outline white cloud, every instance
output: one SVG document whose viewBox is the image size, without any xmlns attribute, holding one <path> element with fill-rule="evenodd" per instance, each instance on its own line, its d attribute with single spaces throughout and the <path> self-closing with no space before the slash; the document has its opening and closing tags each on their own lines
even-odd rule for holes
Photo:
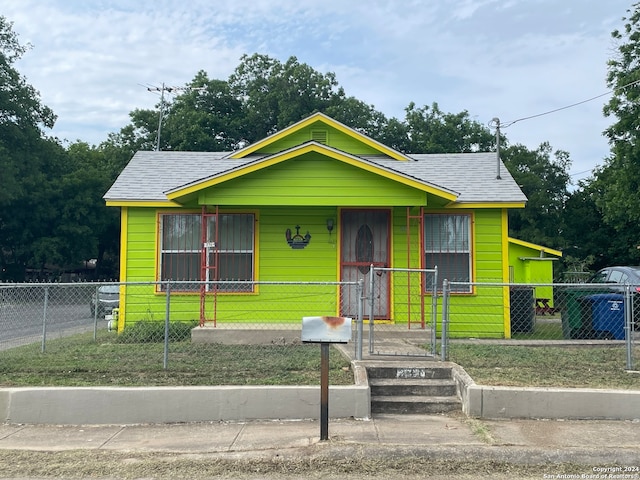
<svg viewBox="0 0 640 480">
<path fill-rule="evenodd" d="M 560 3 L 554 0 L 450 0 L 418 1 L 370 0 L 366 2 L 274 0 L 193 0 L 187 3 L 176 0 L 106 0 L 91 2 L 76 0 L 6 0 L 2 14 L 13 23 L 21 41 L 35 44 L 17 65 L 59 117 L 54 133 L 62 138 L 98 143 L 128 123 L 128 113 L 137 108 L 153 108 L 159 97 L 146 91 L 146 85 L 185 85 L 202 69 L 212 78 L 226 79 L 238 64 L 241 54 L 263 53 L 284 61 L 291 55 L 323 72 L 333 71 L 348 94 L 374 105 L 386 115 L 402 117 L 404 108 L 412 101 L 422 106 L 437 102 L 444 111 L 468 110 L 472 118 L 485 123 L 497 116 L 505 122 L 562 107 L 605 92 L 606 61 L 612 54 L 611 30 L 622 25 L 621 19 L 630 7 L 628 0 L 567 0 Z M 602 118 L 603 98 L 575 108 L 515 124 L 505 131 L 511 143 L 522 143 L 533 149 L 544 140 L 571 153 L 577 172 L 598 164 L 609 150 L 601 132 L 611 120 Z"/>
</svg>

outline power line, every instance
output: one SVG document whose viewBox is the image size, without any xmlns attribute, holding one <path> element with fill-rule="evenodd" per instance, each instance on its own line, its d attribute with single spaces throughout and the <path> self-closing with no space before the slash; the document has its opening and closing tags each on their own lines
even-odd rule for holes
<svg viewBox="0 0 640 480">
<path fill-rule="evenodd" d="M 594 170 L 592 169 L 594 168 L 590 169 L 574 173 L 570 174 L 570 176 L 575 176 L 580 175 L 586 173 L 590 173 Z"/>
<path fill-rule="evenodd" d="M 518 122 L 527 120 L 547 115 L 578 106 L 592 101 L 597 99 L 640 83 L 640 79 L 628 83 L 620 87 L 615 88 L 602 94 L 568 105 L 541 113 L 521 118 L 511 121 L 505 123 L 501 123 L 499 118 L 495 117 L 488 123 L 488 127 L 496 129 L 497 143 L 497 153 L 498 159 L 500 158 L 499 137 L 501 128 L 507 128 Z M 594 171 L 590 169 L 585 171 L 572 174 L 569 176 L 574 176 Z M 497 178 L 500 179 L 499 166 L 498 167 L 498 173 Z"/>
<path fill-rule="evenodd" d="M 584 104 L 612 93 L 626 88 L 634 85 L 640 83 L 640 79 L 639 79 L 599 95 L 592 97 L 588 99 L 555 109 L 538 114 L 533 115 L 521 118 L 501 124 L 501 128 L 506 128 L 518 122 L 535 118 L 543 116 Z"/>
</svg>

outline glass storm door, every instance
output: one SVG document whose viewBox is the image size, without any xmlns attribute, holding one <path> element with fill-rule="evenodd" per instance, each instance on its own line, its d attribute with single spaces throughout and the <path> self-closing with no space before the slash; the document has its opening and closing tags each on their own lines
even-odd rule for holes
<svg viewBox="0 0 640 480">
<path fill-rule="evenodd" d="M 364 278 L 364 295 L 368 297 L 370 285 L 370 275 L 371 265 L 379 267 L 389 267 L 390 233 L 390 210 L 343 210 L 341 214 L 341 281 L 348 282 L 355 282 Z M 384 272 L 375 278 L 374 290 L 374 319 L 390 319 L 389 297 L 389 275 Z M 355 318 L 357 314 L 357 304 L 358 300 L 355 286 L 342 286 L 341 295 L 341 315 Z M 365 319 L 369 317 L 371 308 L 369 301 L 365 301 L 364 308 L 364 315 Z"/>
</svg>

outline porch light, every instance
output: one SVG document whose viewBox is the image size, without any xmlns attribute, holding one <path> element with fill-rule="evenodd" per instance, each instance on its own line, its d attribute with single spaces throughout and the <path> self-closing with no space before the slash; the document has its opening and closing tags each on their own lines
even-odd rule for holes
<svg viewBox="0 0 640 480">
<path fill-rule="evenodd" d="M 331 218 L 326 220 L 326 227 L 328 231 L 330 236 L 334 228 L 334 220 Z"/>
<path fill-rule="evenodd" d="M 299 233 L 300 227 L 299 225 L 296 225 L 296 234 L 292 236 L 291 228 L 286 230 L 285 235 L 287 242 L 292 249 L 303 249 L 308 245 L 311 238 L 309 230 L 304 237 Z"/>
</svg>

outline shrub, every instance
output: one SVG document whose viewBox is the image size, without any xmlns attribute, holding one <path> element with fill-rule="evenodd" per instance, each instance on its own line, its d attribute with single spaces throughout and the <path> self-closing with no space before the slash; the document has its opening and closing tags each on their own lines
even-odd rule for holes
<svg viewBox="0 0 640 480">
<path fill-rule="evenodd" d="M 117 338 L 117 343 L 159 343 L 164 341 L 165 333 L 165 323 L 157 321 L 140 321 L 129 327 L 126 327 L 122 333 Z M 198 325 L 198 321 L 194 320 L 187 322 L 171 322 L 169 325 L 169 341 L 182 341 L 190 338 L 190 333 L 193 328 Z"/>
</svg>

